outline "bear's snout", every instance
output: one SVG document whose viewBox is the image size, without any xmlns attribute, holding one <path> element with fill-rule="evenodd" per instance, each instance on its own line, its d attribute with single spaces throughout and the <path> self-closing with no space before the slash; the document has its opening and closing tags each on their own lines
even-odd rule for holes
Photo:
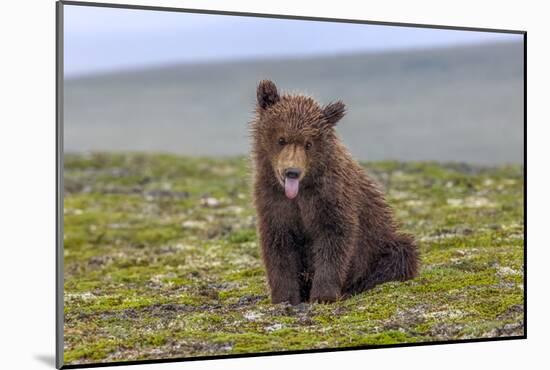
<svg viewBox="0 0 550 370">
<path fill-rule="evenodd" d="M 288 168 L 284 170 L 284 175 L 286 178 L 293 179 L 299 179 L 302 172 L 302 170 L 298 168 Z"/>
</svg>

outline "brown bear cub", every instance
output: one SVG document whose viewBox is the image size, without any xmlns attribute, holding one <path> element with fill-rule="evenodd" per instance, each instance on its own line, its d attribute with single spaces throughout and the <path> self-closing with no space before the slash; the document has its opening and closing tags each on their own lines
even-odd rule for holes
<svg viewBox="0 0 550 370">
<path fill-rule="evenodd" d="M 371 288 L 380 283 L 394 280 L 403 281 L 414 277 L 418 268 L 418 252 L 413 237 L 398 231 L 391 210 L 377 186 L 352 157 L 337 136 L 334 127 L 345 114 L 345 105 L 339 101 L 322 107 L 310 97 L 299 95 L 279 95 L 274 83 L 265 79 L 258 85 L 256 116 L 251 124 L 253 161 L 255 169 L 254 198 L 258 216 L 258 226 L 261 246 L 273 303 L 288 302 L 295 304 L 302 302 L 331 302 Z"/>
</svg>

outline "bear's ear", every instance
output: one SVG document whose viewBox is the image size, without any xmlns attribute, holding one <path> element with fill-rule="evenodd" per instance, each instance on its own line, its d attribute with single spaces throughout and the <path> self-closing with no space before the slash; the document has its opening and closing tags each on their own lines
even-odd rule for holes
<svg viewBox="0 0 550 370">
<path fill-rule="evenodd" d="M 257 99 L 259 107 L 265 109 L 277 103 L 280 99 L 277 89 L 276 85 L 272 81 L 268 80 L 262 80 L 259 84 L 257 90 Z"/>
<path fill-rule="evenodd" d="M 345 113 L 345 105 L 341 100 L 334 102 L 327 105 L 323 108 L 323 114 L 327 122 L 331 125 L 335 125 L 340 119 L 344 117 Z"/>
</svg>

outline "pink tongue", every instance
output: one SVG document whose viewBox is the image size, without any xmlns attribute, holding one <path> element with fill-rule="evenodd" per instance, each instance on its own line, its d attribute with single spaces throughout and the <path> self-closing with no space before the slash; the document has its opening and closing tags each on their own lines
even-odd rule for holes
<svg viewBox="0 0 550 370">
<path fill-rule="evenodd" d="M 285 194 L 287 198 L 292 199 L 296 197 L 298 193 L 299 189 L 299 181 L 300 180 L 296 179 L 285 178 Z"/>
</svg>

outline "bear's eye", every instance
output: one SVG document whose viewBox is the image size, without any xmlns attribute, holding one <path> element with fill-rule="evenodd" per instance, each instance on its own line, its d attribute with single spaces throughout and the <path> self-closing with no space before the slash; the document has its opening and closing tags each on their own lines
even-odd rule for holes
<svg viewBox="0 0 550 370">
<path fill-rule="evenodd" d="M 305 147 L 306 150 L 310 150 L 312 146 L 312 143 L 310 142 L 306 142 Z"/>
<path fill-rule="evenodd" d="M 286 145 L 286 141 L 285 138 L 281 137 L 280 137 L 278 141 L 279 145 L 283 146 Z"/>
</svg>

